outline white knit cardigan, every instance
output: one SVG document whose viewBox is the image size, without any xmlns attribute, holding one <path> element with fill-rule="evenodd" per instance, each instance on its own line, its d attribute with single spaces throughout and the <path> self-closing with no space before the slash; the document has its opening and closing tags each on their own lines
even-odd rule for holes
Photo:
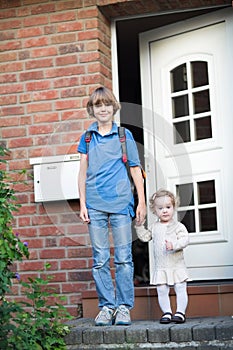
<svg viewBox="0 0 233 350">
<path fill-rule="evenodd" d="M 145 242 L 152 239 L 153 248 L 154 266 L 151 270 L 150 284 L 156 285 L 163 284 L 172 285 L 188 280 L 188 274 L 184 259 L 183 249 L 189 244 L 189 235 L 187 229 L 182 223 L 173 220 L 168 224 L 156 222 L 147 230 L 143 225 L 135 227 L 139 239 Z M 166 250 L 165 240 L 172 242 L 173 246 L 173 250 Z"/>
</svg>

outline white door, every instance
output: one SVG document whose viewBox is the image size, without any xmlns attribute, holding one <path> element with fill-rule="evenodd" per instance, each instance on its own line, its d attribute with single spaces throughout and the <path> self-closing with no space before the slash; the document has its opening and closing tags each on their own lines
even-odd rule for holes
<svg viewBox="0 0 233 350">
<path fill-rule="evenodd" d="M 223 279 L 233 278 L 233 219 L 232 200 L 233 190 L 231 153 L 233 148 L 233 108 L 232 104 L 233 96 L 232 36 L 233 32 L 233 10 L 229 9 L 210 16 L 202 16 L 181 24 L 172 25 L 141 34 L 140 43 L 143 113 L 145 148 L 145 158 L 147 173 L 147 198 L 158 188 L 167 188 L 179 195 L 180 199 L 180 206 L 177 213 L 178 219 L 186 225 L 190 234 L 191 244 L 185 250 L 186 261 L 192 280 Z M 149 221 L 153 220 L 152 214 L 149 214 Z M 152 256 L 150 257 L 151 267 L 153 268 Z"/>
</svg>

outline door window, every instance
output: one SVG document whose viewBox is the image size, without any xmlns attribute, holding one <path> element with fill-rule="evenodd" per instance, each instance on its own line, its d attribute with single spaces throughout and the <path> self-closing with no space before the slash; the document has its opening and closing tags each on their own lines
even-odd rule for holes
<svg viewBox="0 0 233 350">
<path fill-rule="evenodd" d="M 203 233 L 217 231 L 218 229 L 217 215 L 216 192 L 215 188 L 217 184 L 213 178 L 212 180 L 200 181 L 184 184 L 176 185 L 176 192 L 180 199 L 180 205 L 178 209 L 178 220 L 182 222 L 187 228 L 190 233 Z"/>
<path fill-rule="evenodd" d="M 174 143 L 175 144 L 199 141 L 200 140 L 212 138 L 211 110 L 209 84 L 208 62 L 206 61 L 196 60 L 198 61 L 187 61 L 174 68 L 170 72 L 171 97 Z"/>
</svg>

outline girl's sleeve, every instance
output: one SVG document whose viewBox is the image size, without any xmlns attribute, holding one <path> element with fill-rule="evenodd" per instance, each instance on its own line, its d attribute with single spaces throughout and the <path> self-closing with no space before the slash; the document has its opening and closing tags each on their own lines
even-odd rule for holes
<svg viewBox="0 0 233 350">
<path fill-rule="evenodd" d="M 145 225 L 141 225 L 139 226 L 135 225 L 135 228 L 137 236 L 142 242 L 149 242 L 152 238 L 152 232 L 151 228 L 147 229 L 143 226 Z"/>
<path fill-rule="evenodd" d="M 187 230 L 185 226 L 181 223 L 179 223 L 178 227 L 176 229 L 176 238 L 177 238 L 175 242 L 171 242 L 173 243 L 173 249 L 177 251 L 178 250 L 184 249 L 189 243 L 189 235 Z"/>
</svg>

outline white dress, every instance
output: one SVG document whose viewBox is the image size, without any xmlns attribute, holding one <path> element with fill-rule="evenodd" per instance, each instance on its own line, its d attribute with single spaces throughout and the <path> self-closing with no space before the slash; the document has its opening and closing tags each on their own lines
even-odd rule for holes
<svg viewBox="0 0 233 350">
<path fill-rule="evenodd" d="M 150 284 L 157 285 L 162 284 L 173 285 L 176 283 L 185 282 L 188 278 L 188 274 L 184 259 L 183 249 L 188 245 L 189 241 L 189 237 L 188 232 L 185 226 L 181 223 L 174 220 L 168 224 L 164 224 L 157 222 L 152 225 L 148 231 L 142 226 L 136 227 L 139 239 L 143 237 L 147 237 L 147 241 L 149 240 L 149 236 L 152 236 L 153 251 L 154 257 L 154 262 L 155 266 L 151 269 Z M 165 240 L 172 242 L 173 246 L 173 250 L 166 250 Z"/>
</svg>

